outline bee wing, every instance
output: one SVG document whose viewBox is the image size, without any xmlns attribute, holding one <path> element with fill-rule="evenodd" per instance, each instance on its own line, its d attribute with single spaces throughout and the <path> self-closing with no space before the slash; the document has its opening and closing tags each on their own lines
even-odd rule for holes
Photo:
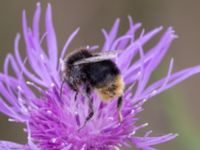
<svg viewBox="0 0 200 150">
<path fill-rule="evenodd" d="M 123 50 L 113 50 L 111 51 L 101 52 L 91 53 L 95 56 L 102 56 L 111 55 L 115 55 L 115 57 L 119 54 L 123 52 Z"/>
<path fill-rule="evenodd" d="M 86 58 L 82 60 L 75 62 L 74 65 L 84 64 L 87 63 L 98 62 L 100 61 L 112 59 L 117 57 L 118 54 L 122 52 L 122 50 L 111 50 L 113 51 L 101 52 L 97 53 L 93 53 L 93 57 Z"/>
</svg>

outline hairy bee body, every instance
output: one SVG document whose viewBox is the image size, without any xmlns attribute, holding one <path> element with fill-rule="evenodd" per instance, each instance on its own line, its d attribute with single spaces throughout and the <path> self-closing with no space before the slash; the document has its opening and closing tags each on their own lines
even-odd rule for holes
<svg viewBox="0 0 200 150">
<path fill-rule="evenodd" d="M 120 109 L 122 101 L 122 97 L 124 89 L 124 82 L 122 76 L 120 75 L 120 71 L 116 65 L 112 60 L 103 58 L 98 56 L 98 54 L 94 54 L 85 49 L 81 49 L 81 50 L 76 51 L 65 58 L 64 62 L 64 66 L 62 70 L 63 80 L 63 81 L 67 83 L 71 89 L 78 93 L 80 89 L 78 88 L 82 87 L 88 100 L 89 109 L 89 113 L 85 123 L 92 117 L 94 113 L 93 108 L 93 101 L 90 95 L 91 90 L 94 90 L 99 97 L 100 97 L 102 101 L 106 101 L 106 102 L 113 99 L 114 98 L 118 97 L 118 101 L 117 106 L 118 110 Z M 99 61 L 93 60 L 95 61 L 84 62 L 84 61 L 89 59 L 92 58 L 97 58 L 98 60 Z M 77 64 L 77 62 L 79 62 L 83 60 L 83 62 Z M 121 118 L 121 113 L 119 113 L 119 117 Z"/>
<path fill-rule="evenodd" d="M 123 80 L 120 74 L 120 72 L 115 63 L 110 60 L 105 60 L 98 62 L 89 63 L 77 65 L 72 65 L 76 62 L 83 59 L 88 58 L 93 56 L 89 51 L 85 50 L 81 50 L 77 52 L 72 54 L 66 59 L 65 63 L 66 69 L 64 73 L 65 73 L 66 80 L 68 84 L 73 90 L 78 91 L 79 86 L 82 84 L 86 84 L 91 87 L 90 88 L 95 90 L 98 95 L 100 96 L 103 101 L 107 101 L 112 99 L 116 97 L 120 97 L 123 93 L 124 85 Z"/>
</svg>

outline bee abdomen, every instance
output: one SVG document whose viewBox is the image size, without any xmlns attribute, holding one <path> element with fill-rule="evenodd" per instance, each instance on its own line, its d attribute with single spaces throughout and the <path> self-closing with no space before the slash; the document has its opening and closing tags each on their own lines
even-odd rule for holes
<svg viewBox="0 0 200 150">
<path fill-rule="evenodd" d="M 117 75 L 114 80 L 105 84 L 104 86 L 95 88 L 95 90 L 97 94 L 101 99 L 101 100 L 106 102 L 112 100 L 113 98 L 122 96 L 124 89 L 124 82 L 121 76 L 119 75 Z"/>
</svg>

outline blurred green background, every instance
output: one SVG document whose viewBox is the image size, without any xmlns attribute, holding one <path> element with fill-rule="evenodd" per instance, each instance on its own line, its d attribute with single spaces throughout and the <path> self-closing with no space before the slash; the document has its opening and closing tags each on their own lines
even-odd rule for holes
<svg viewBox="0 0 200 150">
<path fill-rule="evenodd" d="M 100 31 L 101 28 L 109 29 L 117 17 L 121 18 L 121 31 L 125 31 L 128 26 L 127 16 L 131 15 L 135 22 L 142 22 L 144 27 L 147 31 L 155 27 L 162 25 L 166 28 L 169 26 L 173 26 L 179 37 L 173 44 L 167 56 L 158 70 L 154 74 L 152 80 L 156 80 L 165 75 L 167 71 L 167 67 L 170 57 L 175 57 L 175 71 L 194 65 L 200 64 L 200 58 L 199 60 L 200 50 L 200 1 L 196 0 L 185 1 L 177 0 L 118 0 L 113 1 L 109 0 L 58 0 L 46 1 L 41 1 L 43 9 L 42 8 L 44 18 L 45 6 L 47 6 L 47 2 L 51 2 L 53 9 L 53 18 L 58 40 L 58 47 L 61 49 L 65 41 L 70 34 L 76 27 L 80 26 L 81 30 L 71 46 L 70 49 L 76 48 L 84 45 L 101 44 L 103 43 L 103 37 Z M 145 130 L 149 129 L 154 131 L 154 135 L 160 135 L 171 132 L 180 134 L 175 140 L 157 146 L 158 149 L 165 150 L 200 150 L 200 108 L 199 110 L 200 102 L 199 98 L 200 86 L 200 75 L 197 75 L 161 94 L 145 104 L 145 111 L 139 115 L 143 122 L 148 122 L 149 126 Z M 14 38 L 17 32 L 21 31 L 21 13 L 24 8 L 28 13 L 29 22 L 31 21 L 34 10 L 37 1 L 33 0 L 0 0 L 0 7 L 0 69 L 2 72 L 4 60 L 6 53 L 13 52 L 13 45 Z M 22 143 L 26 143 L 26 138 L 23 133 L 22 126 L 18 124 L 14 124 L 7 121 L 8 118 L 2 114 L 0 114 L 0 140 L 10 140 Z M 41 28 L 44 24 L 44 19 L 43 19 Z"/>
</svg>

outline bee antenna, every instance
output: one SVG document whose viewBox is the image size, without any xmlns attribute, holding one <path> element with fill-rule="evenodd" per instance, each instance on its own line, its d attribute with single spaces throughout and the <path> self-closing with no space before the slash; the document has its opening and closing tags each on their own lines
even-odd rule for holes
<svg viewBox="0 0 200 150">
<path fill-rule="evenodd" d="M 63 87 L 63 86 L 66 81 L 67 80 L 63 79 L 61 84 L 60 91 L 60 99 L 62 99 Z"/>
</svg>

